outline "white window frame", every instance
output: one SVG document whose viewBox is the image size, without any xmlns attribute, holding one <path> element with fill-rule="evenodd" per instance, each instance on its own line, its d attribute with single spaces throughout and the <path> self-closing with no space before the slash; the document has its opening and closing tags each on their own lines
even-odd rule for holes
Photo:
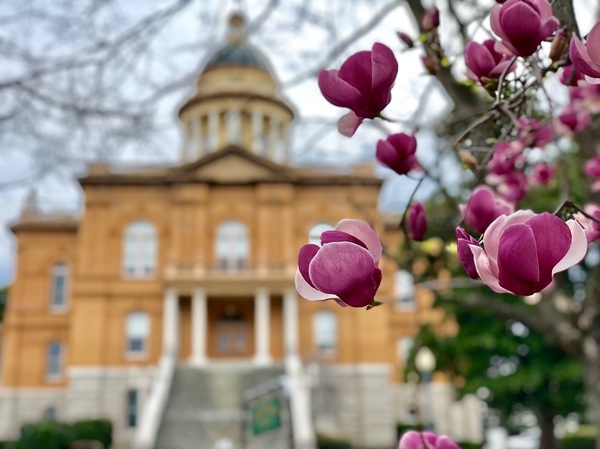
<svg viewBox="0 0 600 449">
<path fill-rule="evenodd" d="M 46 379 L 49 381 L 54 382 L 62 380 L 63 376 L 63 370 L 65 350 L 63 343 L 57 341 L 53 341 L 48 344 L 46 348 Z M 54 348 L 58 348 L 58 352 L 56 354 L 53 350 Z M 54 359 L 55 356 L 57 360 Z"/>
<path fill-rule="evenodd" d="M 395 303 L 396 309 L 400 311 L 412 311 L 416 310 L 416 291 L 414 277 L 408 270 L 397 270 L 394 275 Z"/>
<path fill-rule="evenodd" d="M 327 222 L 318 222 L 312 225 L 308 233 L 308 242 L 312 244 L 321 245 L 321 234 L 325 231 L 334 230 L 334 226 Z"/>
<path fill-rule="evenodd" d="M 149 339 L 151 327 L 150 317 L 148 313 L 143 311 L 133 311 L 128 313 L 125 320 L 125 342 L 126 346 L 125 350 L 127 358 L 137 360 L 147 358 L 148 354 Z M 132 342 L 138 339 L 141 343 L 141 349 L 132 349 Z M 133 321 L 137 319 L 140 320 L 136 323 Z"/>
<path fill-rule="evenodd" d="M 156 228 L 150 221 L 144 220 L 136 220 L 127 226 L 123 235 L 123 250 L 122 265 L 123 277 L 131 279 L 150 279 L 155 277 L 157 269 L 158 249 L 158 236 Z"/>
<path fill-rule="evenodd" d="M 217 228 L 215 242 L 215 253 L 218 270 L 228 272 L 239 272 L 248 269 L 250 254 L 250 244 L 248 227 L 242 222 L 237 220 L 228 220 L 221 223 Z"/>
<path fill-rule="evenodd" d="M 57 262 L 52 266 L 51 275 L 50 298 L 50 311 L 58 313 L 65 312 L 68 307 L 68 301 L 70 290 L 70 270 L 69 265 L 65 262 Z M 58 303 L 55 301 L 57 292 L 56 285 L 56 281 L 58 277 L 63 277 L 62 298 L 62 303 Z"/>
<path fill-rule="evenodd" d="M 313 341 L 315 350 L 318 356 L 327 358 L 336 356 L 338 343 L 338 320 L 337 316 L 333 311 L 327 310 L 321 310 L 314 313 L 313 318 Z"/>
</svg>

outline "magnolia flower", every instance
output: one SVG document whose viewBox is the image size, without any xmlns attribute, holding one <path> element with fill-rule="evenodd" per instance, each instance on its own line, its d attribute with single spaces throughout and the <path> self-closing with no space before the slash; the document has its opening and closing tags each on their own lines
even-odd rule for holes
<svg viewBox="0 0 600 449">
<path fill-rule="evenodd" d="M 576 102 L 566 106 L 558 118 L 556 119 L 555 124 L 557 129 L 569 137 L 588 128 L 591 123 L 591 117 L 589 111 L 584 106 Z"/>
<path fill-rule="evenodd" d="M 523 154 L 524 148 L 524 144 L 520 141 L 512 141 L 499 143 L 494 150 L 493 155 L 487 166 L 490 173 L 497 175 L 504 175 L 512 173 L 522 166 L 525 162 L 525 158 Z"/>
<path fill-rule="evenodd" d="M 584 210 L 589 216 L 593 217 L 596 221 L 589 218 L 580 213 L 576 213 L 576 218 L 579 224 L 583 227 L 588 243 L 595 241 L 600 239 L 600 206 L 590 203 L 585 206 Z"/>
<path fill-rule="evenodd" d="M 295 278 L 295 285 L 300 295 L 307 299 L 315 301 L 332 299 L 342 306 L 363 307 L 368 305 L 372 302 L 381 282 L 382 274 L 378 266 L 382 251 L 382 245 L 375 231 L 366 223 L 360 220 L 346 219 L 340 221 L 334 230 L 326 231 L 321 234 L 321 246 L 313 244 L 307 244 L 301 247 L 298 258 L 298 268 Z"/>
<path fill-rule="evenodd" d="M 506 56 L 494 49 L 496 41 L 493 39 L 487 39 L 482 44 L 475 42 L 469 42 L 465 49 L 465 63 L 468 69 L 467 75 L 471 80 L 480 82 L 484 86 L 491 84 L 495 88 L 498 80 L 503 72 L 510 72 L 514 70 L 516 66 L 514 63 L 509 69 L 510 61 L 510 57 Z"/>
<path fill-rule="evenodd" d="M 483 233 L 492 222 L 501 215 L 507 215 L 514 212 L 514 207 L 504 200 L 497 198 L 493 190 L 487 186 L 478 186 L 472 193 L 466 205 L 463 204 L 459 205 L 460 211 L 465 223 L 479 233 Z"/>
<path fill-rule="evenodd" d="M 588 34 L 585 46 L 577 36 L 573 36 L 569 49 L 569 55 L 573 64 L 579 71 L 585 75 L 588 82 L 595 83 L 600 83 L 600 23 L 597 23 Z"/>
<path fill-rule="evenodd" d="M 555 175 L 557 170 L 556 166 L 550 166 L 545 163 L 539 163 L 535 165 L 534 164 L 532 172 L 529 179 L 530 183 L 536 185 L 547 186 Z"/>
<path fill-rule="evenodd" d="M 427 220 L 424 207 L 422 203 L 418 202 L 414 202 L 410 207 L 407 216 L 407 221 L 408 231 L 410 238 L 416 241 L 423 241 L 425 233 L 427 229 Z"/>
<path fill-rule="evenodd" d="M 503 175 L 489 174 L 486 178 L 487 183 L 496 187 L 497 194 L 506 201 L 510 203 L 515 204 L 522 200 L 525 196 L 527 188 L 527 179 L 524 173 L 520 172 L 513 172 Z"/>
<path fill-rule="evenodd" d="M 464 230 L 458 226 L 455 231 L 457 246 L 457 254 L 460 261 L 468 276 L 474 279 L 478 279 L 479 277 L 475 265 L 473 253 L 468 245 L 474 245 L 479 246 L 478 241 Z"/>
<path fill-rule="evenodd" d="M 526 146 L 543 148 L 547 144 L 553 139 L 553 134 L 551 126 L 548 124 L 544 124 L 535 119 L 530 119 L 526 117 L 521 117 L 517 120 L 518 124 L 518 137 Z"/>
<path fill-rule="evenodd" d="M 402 437 L 399 442 L 398 449 L 460 449 L 457 443 L 450 438 L 444 435 L 437 435 L 436 433 L 429 431 L 420 432 L 412 431 L 407 431 Z"/>
<path fill-rule="evenodd" d="M 577 86 L 579 81 L 585 79 L 585 76 L 579 71 L 576 68 L 572 63 L 562 68 L 560 76 L 560 80 L 562 84 L 569 86 Z"/>
<path fill-rule="evenodd" d="M 508 216 L 504 215 L 497 218 L 485 231 L 482 242 L 483 247 L 469 243 L 468 245 L 474 257 L 474 262 L 477 272 L 484 283 L 496 292 L 527 296 L 543 290 L 552 282 L 554 274 L 566 270 L 577 263 L 585 256 L 587 249 L 587 240 L 583 229 L 577 221 L 571 219 L 565 223 L 560 218 L 548 213 L 536 214 L 529 210 L 522 210 Z"/>
<path fill-rule="evenodd" d="M 508 0 L 503 5 L 497 4 L 491 9 L 490 21 L 492 30 L 502 39 L 502 43 L 512 54 L 523 57 L 528 57 L 536 51 L 540 43 L 553 33 L 558 27 L 559 23 L 558 19 L 554 17 L 552 8 L 548 0 Z"/>
<path fill-rule="evenodd" d="M 361 51 L 351 56 L 344 62 L 339 70 L 324 70 L 319 73 L 318 81 L 319 87 L 324 97 L 335 106 L 350 108 L 351 112 L 343 116 L 338 123 L 339 132 L 349 137 L 353 135 L 358 127 L 365 118 L 373 119 L 391 102 L 391 89 L 394 84 L 398 69 L 398 64 L 391 49 L 380 43 L 375 43 L 371 51 Z"/>
<path fill-rule="evenodd" d="M 406 174 L 413 169 L 419 167 L 415 154 L 417 146 L 417 142 L 415 136 L 402 133 L 389 135 L 386 140 L 379 140 L 376 147 L 376 158 L 382 164 L 390 168 L 399 174 Z"/>
<path fill-rule="evenodd" d="M 598 155 L 593 158 L 587 161 L 584 166 L 584 173 L 589 179 L 593 181 L 591 188 L 592 192 L 596 192 L 600 191 L 600 155 Z"/>
</svg>

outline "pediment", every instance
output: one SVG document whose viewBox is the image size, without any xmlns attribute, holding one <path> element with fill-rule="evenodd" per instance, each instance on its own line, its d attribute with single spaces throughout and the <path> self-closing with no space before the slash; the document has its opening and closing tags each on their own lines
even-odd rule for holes
<svg viewBox="0 0 600 449">
<path fill-rule="evenodd" d="M 171 175 L 174 181 L 190 181 L 209 182 L 229 184 L 240 184 L 260 182 L 289 182 L 293 178 L 288 168 L 261 157 L 236 148 L 230 148 L 207 156 L 194 163 L 182 167 Z"/>
</svg>

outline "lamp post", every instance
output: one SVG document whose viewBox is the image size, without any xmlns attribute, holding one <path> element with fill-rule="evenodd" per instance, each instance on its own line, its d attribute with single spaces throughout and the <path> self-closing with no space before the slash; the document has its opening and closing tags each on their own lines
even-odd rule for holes
<svg viewBox="0 0 600 449">
<path fill-rule="evenodd" d="M 418 351 L 415 357 L 415 365 L 417 369 L 421 374 L 425 390 L 424 400 L 425 430 L 433 431 L 434 426 L 433 423 L 432 397 L 431 384 L 432 373 L 436 365 L 436 360 L 432 351 L 427 347 L 423 346 Z"/>
</svg>

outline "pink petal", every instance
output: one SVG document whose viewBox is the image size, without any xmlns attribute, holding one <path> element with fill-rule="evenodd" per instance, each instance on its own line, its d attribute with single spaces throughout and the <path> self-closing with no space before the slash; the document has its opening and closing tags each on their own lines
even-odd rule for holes
<svg viewBox="0 0 600 449">
<path fill-rule="evenodd" d="M 525 2 L 521 2 L 508 6 L 502 6 L 505 10 L 500 17 L 500 23 L 504 32 L 508 37 L 507 41 L 517 49 L 519 55 L 524 57 L 529 56 L 534 53 L 541 41 L 545 36 L 541 37 L 539 36 L 542 25 L 539 14 L 535 9 Z"/>
<path fill-rule="evenodd" d="M 356 88 L 360 92 L 361 97 L 372 93 L 372 66 L 371 51 L 360 51 L 350 56 L 342 65 L 339 71 L 339 77 Z"/>
<path fill-rule="evenodd" d="M 571 245 L 567 253 L 556 265 L 552 270 L 552 274 L 554 274 L 565 270 L 576 264 L 586 256 L 588 246 L 585 233 L 582 227 L 575 220 L 571 219 L 566 222 L 566 223 L 570 230 L 572 240 Z"/>
<path fill-rule="evenodd" d="M 484 76 L 489 76 L 490 72 L 495 68 L 496 62 L 487 47 L 481 44 L 474 42 L 469 42 L 465 49 L 465 62 L 467 66 L 473 73 L 479 77 Z"/>
<path fill-rule="evenodd" d="M 347 137 L 352 137 L 364 119 L 359 117 L 352 111 L 350 112 L 341 117 L 338 122 L 338 131 L 343 135 Z"/>
<path fill-rule="evenodd" d="M 540 282 L 549 284 L 552 279 L 552 270 L 559 261 L 564 258 L 571 246 L 572 241 L 571 232 L 565 222 L 556 216 L 548 213 L 542 213 L 527 221 L 527 226 L 530 226 L 533 231 L 538 249 L 538 254 L 540 270 Z"/>
<path fill-rule="evenodd" d="M 347 242 L 335 242 L 323 246 L 312 261 L 309 270 L 310 278 L 317 289 L 323 292 L 330 292 L 337 296 L 350 306 L 357 307 L 364 307 L 372 302 L 381 280 L 381 272 L 376 268 L 373 257 L 369 251 L 355 244 Z"/>
<path fill-rule="evenodd" d="M 329 243 L 346 241 L 356 244 L 366 249 L 367 249 L 366 245 L 360 240 L 354 236 L 346 232 L 341 231 L 337 230 L 328 230 L 321 233 L 321 244 L 322 246 Z"/>
<path fill-rule="evenodd" d="M 454 441 L 450 438 L 444 435 L 440 435 L 436 441 L 435 449 L 461 449 L 455 441 Z"/>
<path fill-rule="evenodd" d="M 499 282 L 501 286 L 509 290 L 515 294 L 527 296 L 541 290 L 538 286 L 540 285 L 540 275 L 538 255 L 538 248 L 532 228 L 525 224 L 513 224 L 505 228 L 501 236 L 498 256 Z"/>
<path fill-rule="evenodd" d="M 589 57 L 588 50 L 584 44 L 574 35 L 570 43 L 569 52 L 569 56 L 573 64 L 579 71 L 588 76 L 595 77 L 600 77 L 600 62 L 598 65 Z"/>
<path fill-rule="evenodd" d="M 503 230 L 511 224 L 524 223 L 535 215 L 533 211 L 529 210 L 520 210 L 508 216 L 502 215 L 492 222 L 486 231 L 483 238 L 483 244 L 488 257 L 495 262 L 498 256 L 498 251 L 499 241 Z"/>
<path fill-rule="evenodd" d="M 318 80 L 318 84 L 322 94 L 331 104 L 340 107 L 346 107 L 353 109 L 356 105 L 360 103 L 362 96 L 358 89 L 339 77 L 337 71 L 333 70 L 329 71 L 323 70 L 319 73 Z"/>
<path fill-rule="evenodd" d="M 588 54 L 591 59 L 598 65 L 600 65 L 600 21 L 592 29 L 588 35 L 586 41 L 586 45 Z"/>
<path fill-rule="evenodd" d="M 300 295 L 304 298 L 308 300 L 315 301 L 320 301 L 324 300 L 333 299 L 338 303 L 339 299 L 336 295 L 323 293 L 317 290 L 313 287 L 309 285 L 301 274 L 297 269 L 295 277 L 295 285 L 296 289 Z"/>
<path fill-rule="evenodd" d="M 492 29 L 494 33 L 502 39 L 507 41 L 507 37 L 504 32 L 500 23 L 500 14 L 502 5 L 496 4 L 492 9 L 490 15 L 490 24 Z"/>
<path fill-rule="evenodd" d="M 373 255 L 376 265 L 381 258 L 382 252 L 382 245 L 378 235 L 368 224 L 360 220 L 352 219 L 343 219 L 336 225 L 335 230 L 342 231 L 354 236 L 364 243 L 369 252 Z"/>
<path fill-rule="evenodd" d="M 298 269 L 300 273 L 307 283 L 313 287 L 315 286 L 310 279 L 309 273 L 309 269 L 310 263 L 320 249 L 319 245 L 311 244 L 306 244 L 301 247 L 299 251 L 298 260 Z"/>
<path fill-rule="evenodd" d="M 372 91 L 374 95 L 379 96 L 379 103 L 381 111 L 388 104 L 391 98 L 390 91 L 395 81 L 398 70 L 398 63 L 391 49 L 380 43 L 374 43 L 371 54 L 372 70 Z"/>
<path fill-rule="evenodd" d="M 512 293 L 499 285 L 498 276 L 498 269 L 495 261 L 490 259 L 481 247 L 474 245 L 470 245 L 470 248 L 473 253 L 477 272 L 484 283 L 494 291 L 498 293 Z"/>
</svg>

